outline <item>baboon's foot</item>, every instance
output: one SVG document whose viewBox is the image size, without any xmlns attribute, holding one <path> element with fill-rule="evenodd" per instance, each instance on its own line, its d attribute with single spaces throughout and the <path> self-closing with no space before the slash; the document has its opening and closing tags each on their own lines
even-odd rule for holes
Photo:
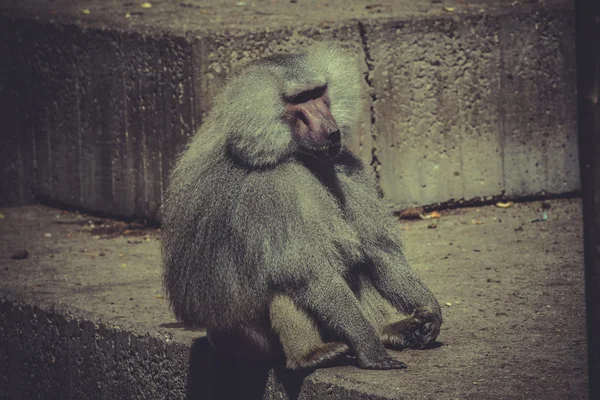
<svg viewBox="0 0 600 400">
<path fill-rule="evenodd" d="M 382 341 L 385 346 L 398 350 L 407 348 L 418 349 L 422 348 L 437 337 L 439 330 L 439 325 L 434 324 L 435 314 L 430 307 L 423 306 L 416 309 L 411 316 L 399 321 L 388 324 L 382 330 Z"/>
<path fill-rule="evenodd" d="M 293 370 L 315 369 L 320 367 L 332 365 L 337 360 L 349 353 L 349 347 L 346 343 L 340 342 L 329 342 L 324 344 L 310 352 L 300 359 L 288 359 L 286 363 L 286 368 Z"/>
</svg>

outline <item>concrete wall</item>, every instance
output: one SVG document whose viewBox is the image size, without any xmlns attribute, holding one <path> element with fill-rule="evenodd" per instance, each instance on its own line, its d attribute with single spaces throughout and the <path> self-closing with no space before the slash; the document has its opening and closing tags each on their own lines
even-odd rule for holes
<svg viewBox="0 0 600 400">
<path fill-rule="evenodd" d="M 4 111 L 3 151 L 17 155 L 3 158 L 5 172 L 1 189 L 3 204 L 23 204 L 31 201 L 32 194 L 48 200 L 108 214 L 148 216 L 156 216 L 164 180 L 176 150 L 194 130 L 191 55 L 191 45 L 180 38 L 146 37 L 138 34 L 96 30 L 85 30 L 73 25 L 49 24 L 4 18 L 0 24 L 1 46 L 0 68 L 2 79 L 0 95 Z"/>
<path fill-rule="evenodd" d="M 589 391 L 591 399 L 600 397 L 600 382 L 597 378 L 600 374 L 600 304 L 600 106 L 599 102 L 600 64 L 600 48 L 597 41 L 589 40 L 590 37 L 600 37 L 600 3 L 591 1 L 577 3 L 576 13 L 577 35 L 577 44 L 578 80 L 579 130 L 583 200 L 583 216 L 586 310 L 589 380 Z"/>
<path fill-rule="evenodd" d="M 0 15 L 0 98 L 2 127 L 0 205 L 29 204 L 36 198 L 97 212 L 128 217 L 155 217 L 172 159 L 199 125 L 216 92 L 232 69 L 244 62 L 273 52 L 300 49 L 311 40 L 333 39 L 357 54 L 365 75 L 360 123 L 349 146 L 377 172 L 387 201 L 395 209 L 456 199 L 496 195 L 521 196 L 569 192 L 580 189 L 575 124 L 575 71 L 572 9 L 564 6 L 523 13 L 517 9 L 485 15 L 439 16 L 426 18 L 350 20 L 318 27 L 265 29 L 236 35 L 203 32 L 143 34 L 121 29 L 83 27 L 78 24 L 45 22 Z"/>
<path fill-rule="evenodd" d="M 537 13 L 528 14 L 472 17 L 459 19 L 425 20 L 369 25 L 366 29 L 373 64 L 372 79 L 377 96 L 374 106 L 377 158 L 380 164 L 381 185 L 387 198 L 397 208 L 455 199 L 492 196 L 502 193 L 515 197 L 547 193 L 563 193 L 579 189 L 576 125 L 574 30 L 572 15 L 565 13 Z"/>
</svg>

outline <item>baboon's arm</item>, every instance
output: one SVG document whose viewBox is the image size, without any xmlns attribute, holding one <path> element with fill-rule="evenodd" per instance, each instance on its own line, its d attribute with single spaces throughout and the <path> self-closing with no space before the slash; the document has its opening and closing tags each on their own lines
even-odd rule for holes
<svg viewBox="0 0 600 400">
<path fill-rule="evenodd" d="M 401 251 L 397 251 L 390 253 L 382 253 L 372 258 L 370 265 L 371 270 L 369 271 L 374 285 L 381 295 L 402 313 L 410 315 L 419 307 L 431 307 L 435 315 L 434 324 L 439 327 L 442 321 L 440 306 L 433 294 L 420 279 L 411 267 Z"/>
</svg>

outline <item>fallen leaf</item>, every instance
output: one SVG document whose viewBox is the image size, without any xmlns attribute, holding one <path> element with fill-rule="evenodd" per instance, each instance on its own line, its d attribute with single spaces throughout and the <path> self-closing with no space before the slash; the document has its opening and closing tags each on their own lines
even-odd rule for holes
<svg viewBox="0 0 600 400">
<path fill-rule="evenodd" d="M 81 12 L 86 15 L 92 14 L 90 13 L 92 12 L 88 9 L 82 9 Z"/>
<path fill-rule="evenodd" d="M 415 208 L 409 208 L 404 210 L 400 212 L 400 215 L 399 215 L 401 219 L 420 219 L 423 212 L 423 208 L 417 207 Z"/>
<path fill-rule="evenodd" d="M 452 12 L 455 11 L 455 7 L 444 7 L 444 10 L 448 12 Z"/>
<path fill-rule="evenodd" d="M 143 2 L 145 3 L 141 3 L 140 6 L 141 8 L 148 9 L 152 7 L 152 4 L 149 2 Z"/>
</svg>

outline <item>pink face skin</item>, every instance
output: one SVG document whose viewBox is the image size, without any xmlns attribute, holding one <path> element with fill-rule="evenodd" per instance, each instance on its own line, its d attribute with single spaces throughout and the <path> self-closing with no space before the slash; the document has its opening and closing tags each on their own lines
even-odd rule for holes
<svg viewBox="0 0 600 400">
<path fill-rule="evenodd" d="M 339 128 L 331 112 L 327 88 L 317 88 L 312 90 L 302 92 L 294 97 L 287 100 L 286 110 L 284 118 L 290 126 L 295 140 L 299 147 L 299 151 L 303 153 L 308 153 L 318 158 L 330 159 L 336 157 L 341 151 L 341 140 Z"/>
</svg>

